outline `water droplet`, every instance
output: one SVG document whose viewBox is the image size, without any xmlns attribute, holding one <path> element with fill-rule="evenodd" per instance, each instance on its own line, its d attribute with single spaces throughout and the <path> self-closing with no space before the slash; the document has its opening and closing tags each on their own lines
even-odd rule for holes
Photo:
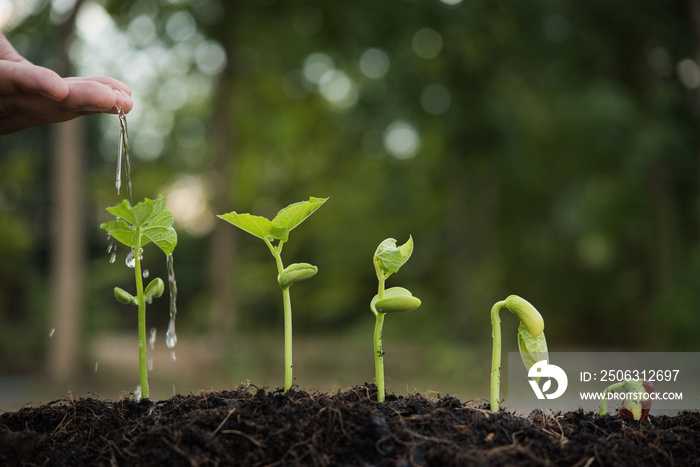
<svg viewBox="0 0 700 467">
<path fill-rule="evenodd" d="M 145 279 L 149 277 L 150 273 L 148 269 L 144 269 L 142 273 L 143 278 Z"/>
<path fill-rule="evenodd" d="M 130 252 L 128 254 L 125 260 L 126 267 L 133 268 L 135 267 L 135 250 L 132 248 Z"/>
<path fill-rule="evenodd" d="M 176 360 L 176 356 L 175 351 L 172 351 L 170 352 L 171 356 L 171 359 L 174 363 Z"/>
<path fill-rule="evenodd" d="M 177 342 L 177 336 L 174 330 L 174 324 L 173 322 L 170 323 L 173 327 L 171 330 L 170 326 L 166 333 L 166 343 L 167 347 L 171 349 L 174 348 Z"/>
<path fill-rule="evenodd" d="M 53 337 L 53 336 L 55 332 L 55 328 L 52 328 L 49 334 L 49 337 Z"/>
<path fill-rule="evenodd" d="M 150 329 L 150 333 L 149 342 L 151 350 L 153 350 L 156 339 L 156 331 L 157 331 L 155 327 L 154 327 Z"/>
<path fill-rule="evenodd" d="M 142 394 L 141 386 L 139 384 L 136 389 L 134 393 L 134 400 L 136 403 L 140 403 L 141 402 Z"/>
<path fill-rule="evenodd" d="M 141 340 L 139 340 L 139 348 L 143 348 L 144 346 L 144 342 Z"/>
<path fill-rule="evenodd" d="M 113 251 L 111 254 L 109 262 L 113 264 L 116 260 L 116 251 Z"/>
<path fill-rule="evenodd" d="M 153 369 L 153 360 L 152 358 L 147 360 L 147 365 L 148 371 L 152 371 Z"/>
<path fill-rule="evenodd" d="M 98 370 L 98 362 L 95 362 L 94 371 L 95 372 L 99 371 Z"/>
</svg>

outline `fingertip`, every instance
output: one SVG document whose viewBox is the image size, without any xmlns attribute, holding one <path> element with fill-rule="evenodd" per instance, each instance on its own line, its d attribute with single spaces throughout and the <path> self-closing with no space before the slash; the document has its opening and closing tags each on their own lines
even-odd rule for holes
<svg viewBox="0 0 700 467">
<path fill-rule="evenodd" d="M 116 88 L 112 88 L 116 96 L 116 102 L 115 107 L 125 113 L 129 113 L 133 107 L 133 101 L 130 94 L 130 91 L 126 91 L 122 89 Z"/>
</svg>

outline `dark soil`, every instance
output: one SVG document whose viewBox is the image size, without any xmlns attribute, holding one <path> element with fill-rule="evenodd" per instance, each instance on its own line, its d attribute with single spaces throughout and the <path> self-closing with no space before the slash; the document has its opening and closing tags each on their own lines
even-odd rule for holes
<svg viewBox="0 0 700 467">
<path fill-rule="evenodd" d="M 90 398 L 74 399 L 70 396 L 36 408 L 26 408 L 0 415 L 0 465 L 108 465 L 112 466 L 291 465 L 405 466 L 421 465 L 555 465 L 578 466 L 603 465 L 700 465 L 700 414 L 687 412 L 673 417 L 651 415 L 641 422 L 610 416 L 599 416 L 581 411 L 558 414 L 535 412 L 525 419 L 505 412 L 493 414 L 485 406 L 477 407 L 450 397 L 431 400 L 420 395 L 388 396 L 385 404 L 375 403 L 376 387 L 366 384 L 338 394 L 316 394 L 292 389 L 287 393 L 242 387 L 236 390 L 175 397 L 160 402 L 124 400 L 114 402 Z"/>
</svg>

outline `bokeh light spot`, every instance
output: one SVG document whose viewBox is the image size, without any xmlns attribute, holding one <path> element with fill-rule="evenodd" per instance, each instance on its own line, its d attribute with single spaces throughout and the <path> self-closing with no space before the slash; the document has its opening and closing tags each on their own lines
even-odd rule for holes
<svg viewBox="0 0 700 467">
<path fill-rule="evenodd" d="M 436 57 L 441 51 L 443 43 L 441 35 L 437 32 L 428 28 L 423 28 L 415 33 L 412 40 L 412 47 L 414 52 L 421 58 L 428 59 Z"/>
<path fill-rule="evenodd" d="M 344 72 L 337 70 L 330 70 L 322 75 L 319 82 L 320 87 L 319 89 L 320 93 L 328 102 L 341 109 L 345 109 L 351 107 L 356 103 L 358 96 L 357 89 L 354 82 Z"/>
<path fill-rule="evenodd" d="M 388 55 L 380 49 L 376 48 L 369 48 L 362 53 L 359 62 L 361 72 L 367 77 L 371 79 L 381 79 L 388 73 L 390 66 L 390 61 Z"/>
<path fill-rule="evenodd" d="M 138 47 L 143 47 L 152 43 L 156 38 L 156 27 L 152 17 L 145 15 L 140 15 L 131 21 L 127 29 L 127 34 L 129 39 L 132 44 Z"/>
<path fill-rule="evenodd" d="M 226 52 L 221 45 L 213 41 L 205 41 L 196 48 L 195 53 L 195 61 L 200 70 L 204 73 L 211 76 L 218 74 L 225 66 L 227 62 Z"/>
<path fill-rule="evenodd" d="M 386 130 L 384 136 L 384 144 L 387 151 L 395 158 L 404 160 L 412 158 L 416 155 L 420 144 L 420 138 L 418 133 L 414 127 L 406 122 L 402 121 L 395 121 Z"/>
<path fill-rule="evenodd" d="M 677 73 L 682 84 L 689 89 L 695 89 L 700 87 L 700 68 L 696 62 L 690 59 L 684 59 L 677 64 Z"/>
<path fill-rule="evenodd" d="M 165 27 L 166 32 L 170 38 L 177 42 L 184 41 L 190 38 L 196 31 L 196 24 L 192 15 L 185 11 L 178 11 L 173 13 L 167 21 Z"/>
<path fill-rule="evenodd" d="M 172 212 L 178 229 L 182 228 L 191 235 L 200 237 L 210 233 L 215 224 L 215 218 L 208 205 L 207 181 L 201 176 L 185 175 L 163 190 L 167 201 L 167 209 Z"/>
<path fill-rule="evenodd" d="M 450 107 L 452 98 L 449 90 L 443 85 L 436 83 L 427 86 L 421 94 L 420 99 L 421 105 L 426 112 L 435 115 L 439 115 L 445 113 Z"/>
<path fill-rule="evenodd" d="M 308 81 L 314 84 L 319 84 L 321 78 L 325 73 L 334 69 L 334 64 L 332 59 L 327 55 L 323 53 L 313 53 L 304 60 L 303 69 L 303 75 Z"/>
<path fill-rule="evenodd" d="M 561 15 L 554 13 L 549 13 L 542 18 L 541 28 L 544 35 L 548 40 L 554 43 L 560 43 L 567 39 L 570 33 L 570 27 L 568 21 Z"/>
</svg>

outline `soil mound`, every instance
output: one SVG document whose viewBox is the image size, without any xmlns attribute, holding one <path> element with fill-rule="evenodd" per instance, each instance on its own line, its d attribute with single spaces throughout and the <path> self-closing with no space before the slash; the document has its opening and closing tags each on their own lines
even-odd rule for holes
<svg viewBox="0 0 700 467">
<path fill-rule="evenodd" d="M 597 465 L 700 465 L 700 414 L 687 412 L 673 417 L 651 415 L 641 422 L 610 416 L 601 416 L 581 411 L 553 414 L 534 412 L 525 418 L 502 412 L 497 414 L 451 397 L 429 399 L 418 394 L 409 396 L 388 396 L 385 405 L 375 402 L 375 385 L 363 385 L 335 394 L 313 393 L 297 390 L 287 392 L 241 387 L 235 390 L 174 397 L 163 401 L 109 401 L 90 398 L 75 399 L 69 396 L 39 407 L 0 414 L 0 465 L 208 466 L 213 465 L 269 466 L 274 465 L 354 466 L 545 465 L 587 466 Z"/>
</svg>

